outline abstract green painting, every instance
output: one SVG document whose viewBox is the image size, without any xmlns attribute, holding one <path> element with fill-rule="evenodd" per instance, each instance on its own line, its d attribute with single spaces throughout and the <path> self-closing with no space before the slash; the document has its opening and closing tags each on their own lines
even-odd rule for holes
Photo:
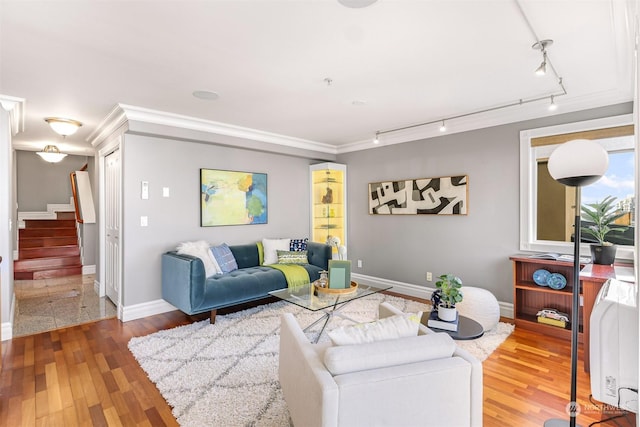
<svg viewBox="0 0 640 427">
<path fill-rule="evenodd" d="M 201 215 L 201 227 L 233 225 L 262 224 L 267 224 L 267 174 L 259 173 L 206 169 L 200 169 Z"/>
</svg>

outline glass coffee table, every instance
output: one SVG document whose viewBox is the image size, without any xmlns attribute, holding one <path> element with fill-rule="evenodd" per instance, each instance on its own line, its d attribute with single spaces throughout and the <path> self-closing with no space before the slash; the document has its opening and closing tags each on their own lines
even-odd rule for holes
<svg viewBox="0 0 640 427">
<path fill-rule="evenodd" d="M 340 312 L 349 302 L 361 298 L 387 290 L 392 288 L 392 286 L 376 287 L 369 285 L 359 285 L 351 281 L 352 288 L 339 293 L 331 289 L 317 289 L 313 283 L 278 290 L 269 292 L 269 294 L 287 302 L 312 311 L 322 311 L 323 315 L 318 319 L 304 329 L 305 332 L 317 324 L 324 320 L 324 323 L 314 342 L 317 343 L 329 322 L 333 316 L 337 316 L 358 323 L 358 322 L 344 315 Z"/>
</svg>

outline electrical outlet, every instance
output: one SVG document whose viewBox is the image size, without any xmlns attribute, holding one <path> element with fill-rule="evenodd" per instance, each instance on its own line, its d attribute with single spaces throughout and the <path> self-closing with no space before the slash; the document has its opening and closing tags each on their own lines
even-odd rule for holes
<svg viewBox="0 0 640 427">
<path fill-rule="evenodd" d="M 357 260 L 357 266 L 358 268 L 362 268 L 363 262 L 362 264 L 362 260 Z"/>
<path fill-rule="evenodd" d="M 432 277 L 432 272 L 427 272 L 426 275 L 426 280 L 430 282 L 433 278 Z"/>
</svg>

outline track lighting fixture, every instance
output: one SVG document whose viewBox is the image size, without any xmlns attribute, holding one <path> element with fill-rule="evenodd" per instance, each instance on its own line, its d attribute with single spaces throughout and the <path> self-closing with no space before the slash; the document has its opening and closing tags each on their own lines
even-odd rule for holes
<svg viewBox="0 0 640 427">
<path fill-rule="evenodd" d="M 550 98 L 550 104 L 548 108 L 551 111 L 555 111 L 558 107 L 554 100 L 554 95 L 551 95 Z"/>
<path fill-rule="evenodd" d="M 532 48 L 536 50 L 541 50 L 543 56 L 543 60 L 539 67 L 535 70 L 535 74 L 541 76 L 546 74 L 547 62 L 548 62 L 546 49 L 553 44 L 553 40 L 549 39 L 538 41 L 532 45 Z"/>
<path fill-rule="evenodd" d="M 441 133 L 446 131 L 445 121 L 443 120 L 441 125 L 439 129 Z"/>
<path fill-rule="evenodd" d="M 376 132 L 375 139 L 374 137 L 373 143 L 375 144 L 379 144 L 379 135 L 380 131 Z"/>
</svg>

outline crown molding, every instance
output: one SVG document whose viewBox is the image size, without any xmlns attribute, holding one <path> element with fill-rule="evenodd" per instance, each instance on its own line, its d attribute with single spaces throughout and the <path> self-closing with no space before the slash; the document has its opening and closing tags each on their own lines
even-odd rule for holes
<svg viewBox="0 0 640 427">
<path fill-rule="evenodd" d="M 218 122 L 172 113 L 123 104 L 118 104 L 90 137 L 91 144 L 95 146 L 108 135 L 127 121 L 135 121 L 152 124 L 163 125 L 188 130 L 204 132 L 212 134 L 255 141 L 300 149 L 336 155 L 336 147 L 329 144 L 294 137 Z"/>
<path fill-rule="evenodd" d="M 0 95 L 0 105 L 5 111 L 9 112 L 10 116 L 11 130 L 13 136 L 20 132 L 24 131 L 25 113 L 25 105 L 26 101 L 24 98 L 12 97 L 13 96 Z"/>
<path fill-rule="evenodd" d="M 126 124 L 127 120 L 126 114 L 119 104 L 114 107 L 96 128 L 87 138 L 86 141 L 90 143 L 94 148 L 100 144 L 122 126 Z"/>
</svg>

